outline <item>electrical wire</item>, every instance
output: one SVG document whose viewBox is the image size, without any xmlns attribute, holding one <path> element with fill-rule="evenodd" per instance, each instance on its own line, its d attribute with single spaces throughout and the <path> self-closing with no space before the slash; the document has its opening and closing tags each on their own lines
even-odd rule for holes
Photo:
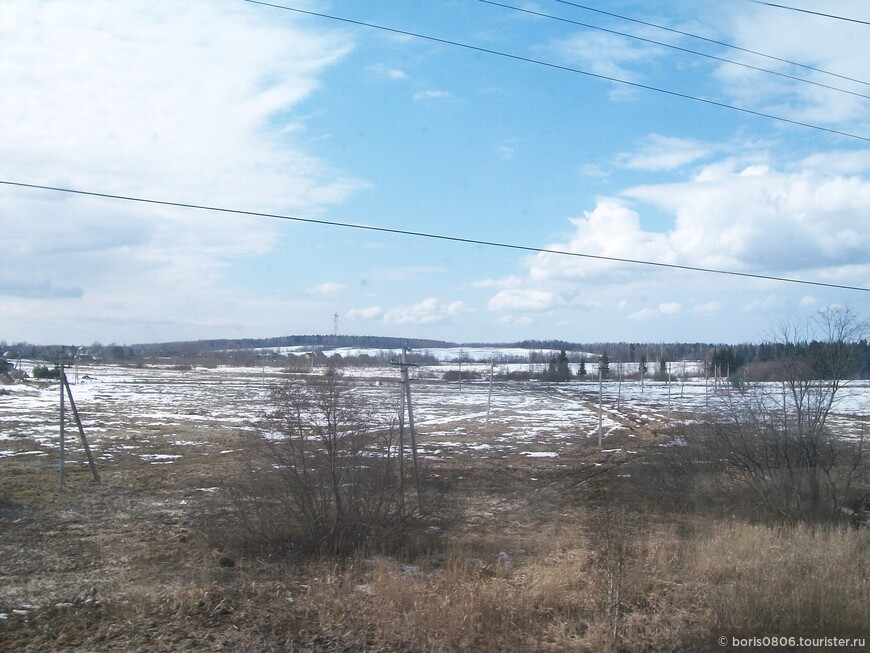
<svg viewBox="0 0 870 653">
<path fill-rule="evenodd" d="M 793 125 L 841 136 L 870 143 L 870 137 L 859 135 L 751 109 L 637 82 L 627 80 L 541 60 L 465 43 L 343 17 L 257 0 L 241 0 L 248 3 L 370 28 L 452 46 L 532 64 L 612 82 L 722 108 Z"/>
<path fill-rule="evenodd" d="M 558 21 L 635 40 L 655 45 L 733 65 L 776 76 L 864 98 L 870 99 L 869 95 L 818 82 L 793 75 L 749 64 L 659 41 L 606 28 L 585 23 L 562 17 L 505 4 L 491 0 L 477 0 L 481 3 L 535 16 Z"/>
<path fill-rule="evenodd" d="M 870 25 L 870 22 L 862 20 L 825 13 L 803 9 L 800 8 L 756 0 L 750 0 L 757 4 L 798 12 L 834 19 L 867 25 Z"/>
<path fill-rule="evenodd" d="M 703 41 L 728 48 L 806 69 L 864 85 L 870 86 L 870 82 L 851 77 L 809 65 L 796 62 L 758 51 L 741 47 L 721 41 L 705 37 L 677 29 L 633 18 L 599 9 L 567 0 L 552 0 L 561 4 L 571 6 L 592 12 L 647 26 Z"/>
<path fill-rule="evenodd" d="M 553 249 L 410 230 L 287 215 L 206 205 L 194 203 L 170 201 L 59 187 L 0 179 L 0 184 L 8 186 L 145 204 L 199 210 L 204 211 L 264 218 L 397 235 L 505 249 L 540 254 L 546 254 L 654 267 L 803 285 L 861 292 L 870 292 L 870 288 L 752 273 L 652 261 L 590 254 Z"/>
</svg>

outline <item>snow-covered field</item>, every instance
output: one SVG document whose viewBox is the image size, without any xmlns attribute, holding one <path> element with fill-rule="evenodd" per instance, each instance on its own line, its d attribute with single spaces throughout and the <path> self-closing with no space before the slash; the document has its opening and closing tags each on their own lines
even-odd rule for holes
<svg viewBox="0 0 870 653">
<path fill-rule="evenodd" d="M 414 414 L 422 457 L 489 456 L 515 455 L 557 458 L 567 449 L 591 441 L 597 442 L 599 419 L 604 437 L 619 431 L 631 437 L 630 427 L 691 421 L 732 401 L 740 391 L 700 378 L 667 382 L 604 381 L 600 414 L 598 381 L 551 384 L 535 381 L 488 381 L 490 363 L 464 364 L 463 369 L 480 373 L 474 382 L 443 381 L 444 372 L 458 367 L 458 363 L 411 369 Z M 68 370 L 68 376 L 89 442 L 98 457 L 135 456 L 154 464 L 167 464 L 209 445 L 232 447 L 232 439 L 242 431 L 256 429 L 259 421 L 272 410 L 271 391 L 289 377 L 285 371 L 272 367 L 177 368 L 170 365 L 138 367 L 91 365 Z M 59 383 L 31 383 L 0 385 L 0 458 L 22 456 L 54 456 L 58 445 Z M 397 405 L 399 372 L 395 367 L 345 369 L 344 374 L 359 381 L 355 391 L 388 409 Z M 831 420 L 844 434 L 859 434 L 870 403 L 870 386 L 865 382 L 844 388 Z M 75 425 L 68 414 L 67 433 L 74 451 L 77 447 Z M 779 386 L 770 386 L 771 395 L 776 396 Z"/>
</svg>

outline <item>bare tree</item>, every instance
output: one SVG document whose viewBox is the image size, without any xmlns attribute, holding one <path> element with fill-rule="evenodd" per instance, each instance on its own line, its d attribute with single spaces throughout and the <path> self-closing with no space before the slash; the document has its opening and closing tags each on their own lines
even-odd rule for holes
<svg viewBox="0 0 870 653">
<path fill-rule="evenodd" d="M 346 553 L 359 548 L 382 548 L 397 541 L 413 516 L 415 506 L 406 504 L 404 513 L 398 512 L 395 414 L 387 407 L 380 408 L 368 401 L 336 371 L 330 369 L 326 374 L 287 382 L 273 395 L 277 408 L 270 418 L 266 432 L 251 434 L 247 467 L 235 490 L 235 514 L 251 538 L 267 545 L 328 553 Z"/>
<path fill-rule="evenodd" d="M 773 340 L 779 383 L 747 383 L 740 391 L 728 394 L 720 405 L 718 414 L 706 420 L 699 441 L 695 443 L 709 463 L 719 467 L 726 476 L 747 486 L 762 506 L 789 518 L 828 517 L 837 515 L 857 483 L 867 479 L 864 433 L 847 437 L 829 425 L 829 417 L 856 368 L 857 343 L 868 333 L 868 326 L 848 308 L 829 308 L 805 323 L 780 326 Z"/>
</svg>

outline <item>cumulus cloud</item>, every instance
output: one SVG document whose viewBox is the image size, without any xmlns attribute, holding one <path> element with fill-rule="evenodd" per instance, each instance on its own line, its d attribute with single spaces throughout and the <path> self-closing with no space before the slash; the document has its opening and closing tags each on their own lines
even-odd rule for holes
<svg viewBox="0 0 870 653">
<path fill-rule="evenodd" d="M 606 279 L 612 283 L 639 273 L 638 266 L 593 258 L 600 257 L 775 275 L 796 274 L 818 277 L 821 272 L 854 268 L 855 282 L 870 273 L 866 252 L 870 246 L 870 233 L 856 228 L 870 211 L 870 182 L 855 176 L 828 175 L 820 171 L 783 172 L 763 166 L 737 167 L 733 160 L 707 166 L 692 179 L 683 182 L 638 186 L 623 192 L 625 199 L 601 198 L 594 209 L 570 221 L 575 229 L 569 241 L 550 244 L 547 248 L 588 256 L 573 257 L 542 253 L 526 259 L 530 278 L 537 282 L 577 282 L 584 279 Z M 672 226 L 660 232 L 642 227 L 640 211 L 627 205 L 628 198 L 673 216 Z"/>
<path fill-rule="evenodd" d="M 523 281 L 521 278 L 512 275 L 499 279 L 486 279 L 473 282 L 469 285 L 473 288 L 481 289 L 496 288 L 504 289 L 509 288 L 516 288 L 522 285 Z"/>
<path fill-rule="evenodd" d="M 488 310 L 496 312 L 539 312 L 548 310 L 564 303 L 559 296 L 552 292 L 544 290 L 527 288 L 511 288 L 502 290 L 488 301 Z"/>
<path fill-rule="evenodd" d="M 820 168 L 781 169 L 765 163 L 752 163 L 747 159 L 728 158 L 708 163 L 682 181 L 629 187 L 616 197 L 600 197 L 593 208 L 570 220 L 572 230 L 567 238 L 544 247 L 579 255 L 574 257 L 545 252 L 523 258 L 528 275 L 478 281 L 474 287 L 493 290 L 487 308 L 503 315 L 500 324 L 510 324 L 514 316 L 529 316 L 559 308 L 560 314 L 581 322 L 589 309 L 600 321 L 630 319 L 662 334 L 678 318 L 682 324 L 706 324 L 710 316 L 740 311 L 770 322 L 792 311 L 814 307 L 814 297 L 797 294 L 798 286 L 687 272 L 672 268 L 632 264 L 629 260 L 821 281 L 863 287 L 870 278 L 870 232 L 860 228 L 870 211 L 870 181 L 857 174 L 842 174 L 823 169 L 827 157 L 817 157 Z"/>
<path fill-rule="evenodd" d="M 553 280 L 572 281 L 609 274 L 620 267 L 624 268 L 623 264 L 583 256 L 674 262 L 674 253 L 669 246 L 667 235 L 643 231 L 641 227 L 639 214 L 616 199 L 602 199 L 592 211 L 585 212 L 584 217 L 570 220 L 576 231 L 569 242 L 549 244 L 546 248 L 582 255 L 578 256 L 566 256 L 549 253 L 540 253 L 527 260 L 531 279 L 540 282 Z"/>
<path fill-rule="evenodd" d="M 870 209 L 870 181 L 852 176 L 829 175 L 822 171 L 783 172 L 763 166 L 736 167 L 727 164 L 707 167 L 694 179 L 686 182 L 631 188 L 625 194 L 676 215 L 675 225 L 667 234 L 666 243 L 672 259 L 691 265 L 767 273 L 810 271 L 853 264 L 865 264 L 870 235 L 855 229 Z"/>
<path fill-rule="evenodd" d="M 498 324 L 506 326 L 519 327 L 526 327 L 531 326 L 534 322 L 530 316 L 526 315 L 502 315 L 497 321 Z"/>
<path fill-rule="evenodd" d="M 461 301 L 445 303 L 435 297 L 430 297 L 412 305 L 402 305 L 388 311 L 383 318 L 385 323 L 395 325 L 418 325 L 435 324 L 444 322 L 450 317 L 473 310 Z"/>
<path fill-rule="evenodd" d="M 654 309 L 649 307 L 647 307 L 629 314 L 628 319 L 633 321 L 642 322 L 647 321 L 653 318 L 658 316 L 658 312 Z"/>
<path fill-rule="evenodd" d="M 365 320 L 370 320 L 379 318 L 383 312 L 381 306 L 372 306 L 360 309 L 353 309 L 347 312 L 347 317 L 352 320 L 356 320 L 360 319 Z"/>
</svg>

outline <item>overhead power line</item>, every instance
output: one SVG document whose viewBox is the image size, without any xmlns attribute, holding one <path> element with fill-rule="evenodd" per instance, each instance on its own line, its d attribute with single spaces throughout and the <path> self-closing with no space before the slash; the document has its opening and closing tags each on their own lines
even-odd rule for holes
<svg viewBox="0 0 870 653">
<path fill-rule="evenodd" d="M 841 74 L 750 49 L 741 47 L 736 45 L 673 28 L 606 11 L 567 0 L 552 0 L 561 4 L 571 6 L 588 11 L 655 28 L 739 51 L 810 70 L 816 72 L 861 84 L 870 86 L 870 82 L 862 80 Z"/>
<path fill-rule="evenodd" d="M 707 58 L 724 63 L 749 69 L 816 86 L 864 98 L 870 99 L 870 95 L 865 94 L 818 82 L 797 76 L 749 64 L 655 40 L 577 21 L 570 19 L 497 2 L 493 0 L 477 0 L 481 3 L 570 24 L 623 37 L 701 57 Z"/>
<path fill-rule="evenodd" d="M 754 116 L 850 138 L 870 143 L 870 137 L 855 134 L 802 121 L 791 119 L 776 115 L 663 88 L 606 75 L 568 66 L 447 39 L 353 19 L 257 0 L 242 0 L 248 3 L 336 21 L 421 39 L 514 60 L 612 82 L 722 108 Z"/>
<path fill-rule="evenodd" d="M 736 271 L 667 263 L 646 260 L 598 255 L 494 241 L 485 240 L 418 231 L 295 216 L 190 203 L 138 197 L 5 180 L 0 180 L 0 184 L 8 186 L 152 205 L 191 209 L 204 211 L 273 219 L 310 224 L 398 235 L 535 253 L 647 266 L 669 269 L 804 285 L 870 293 L 870 288 Z"/>
<path fill-rule="evenodd" d="M 805 9 L 789 6 L 767 2 L 763 2 L 759 0 L 750 0 L 754 3 L 782 9 L 814 15 L 834 19 L 862 24 L 866 25 L 870 25 L 870 22 L 862 20 L 821 12 L 813 11 Z"/>
</svg>

